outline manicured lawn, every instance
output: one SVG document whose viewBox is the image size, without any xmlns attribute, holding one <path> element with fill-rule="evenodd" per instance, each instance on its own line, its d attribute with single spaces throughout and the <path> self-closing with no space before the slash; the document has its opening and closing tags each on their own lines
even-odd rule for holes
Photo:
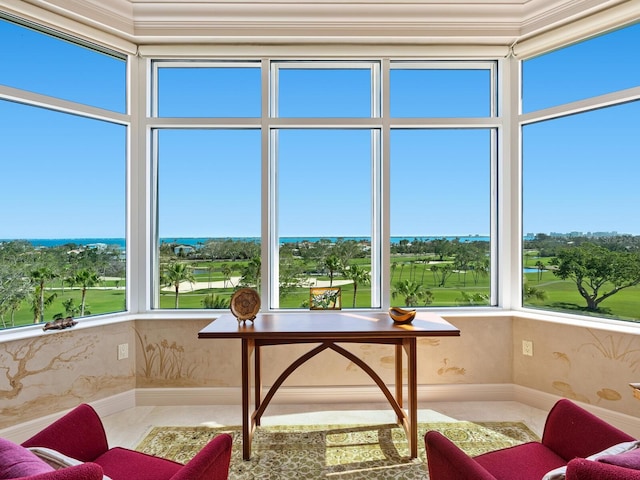
<svg viewBox="0 0 640 480">
<path fill-rule="evenodd" d="M 436 307 L 464 305 L 461 291 L 469 295 L 478 294 L 489 295 L 489 275 L 475 278 L 472 273 L 453 273 L 447 280 L 444 287 L 439 286 L 439 281 L 430 270 L 433 264 L 424 262 L 425 256 L 398 256 L 391 259 L 397 266 L 392 269 L 392 286 L 402 280 L 410 280 L 421 284 L 433 293 L 433 301 L 429 306 Z M 525 306 L 549 310 L 559 310 L 580 314 L 589 314 L 583 310 L 587 302 L 579 295 L 574 282 L 560 280 L 549 271 L 543 271 L 540 280 L 538 272 L 525 273 L 528 285 L 545 292 L 546 300 L 525 300 Z M 109 288 L 89 289 L 86 297 L 87 309 L 93 314 L 126 310 L 124 283 L 111 280 L 100 285 Z M 640 286 L 623 290 L 601 303 L 602 310 L 597 316 L 609 315 L 625 319 L 640 321 Z M 196 292 L 180 293 L 178 307 L 186 309 L 203 309 L 203 297 L 211 293 L 230 298 L 234 288 L 216 289 L 207 288 Z M 221 271 L 221 263 L 230 264 L 233 269 L 232 276 L 237 276 L 247 262 L 203 262 L 197 267 L 207 272 L 195 274 L 197 282 L 224 281 Z M 46 310 L 45 321 L 50 321 L 56 313 L 64 313 L 63 301 L 73 297 L 76 306 L 80 306 L 81 292 L 79 288 L 61 290 L 59 285 L 54 286 L 57 297 Z M 308 308 L 309 288 L 301 288 L 286 295 L 280 302 L 281 308 Z M 370 307 L 371 289 L 369 285 L 358 285 L 356 307 L 365 308 Z M 16 325 L 31 324 L 34 317 L 26 303 L 15 315 Z M 345 310 L 353 306 L 353 285 L 342 285 L 342 306 Z M 163 291 L 160 296 L 160 309 L 173 309 L 175 304 L 175 292 Z M 392 299 L 392 305 L 403 306 L 404 300 L 400 295 Z M 369 265 L 369 259 L 358 259 L 358 263 Z M 328 276 L 318 276 L 319 280 L 329 280 Z M 527 258 L 528 264 L 534 263 L 533 258 Z M 541 259 L 545 265 L 549 259 Z M 341 280 L 339 274 L 333 280 Z"/>
</svg>

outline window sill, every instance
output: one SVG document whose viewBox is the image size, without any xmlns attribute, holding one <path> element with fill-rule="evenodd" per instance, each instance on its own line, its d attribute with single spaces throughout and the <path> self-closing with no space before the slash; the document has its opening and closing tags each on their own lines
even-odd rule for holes
<svg viewBox="0 0 640 480">
<path fill-rule="evenodd" d="M 526 309 L 503 309 L 499 307 L 471 307 L 451 309 L 445 308 L 439 309 L 435 308 L 428 311 L 438 314 L 448 320 L 458 318 L 487 318 L 506 317 L 517 318 L 555 323 L 583 328 L 591 328 L 626 334 L 640 334 L 640 323 L 618 320 L 605 319 L 594 317 L 589 319 L 560 313 L 534 311 Z M 197 311 L 182 311 L 178 312 L 166 310 L 141 313 L 125 313 L 84 318 L 80 320 L 72 329 L 77 330 L 99 327 L 116 323 L 140 320 L 167 321 L 192 320 L 214 320 L 220 313 Z M 69 331 L 70 329 L 42 331 L 42 323 L 37 325 L 12 328 L 0 331 L 0 343 L 32 338 Z M 296 310 L 290 313 L 295 314 Z"/>
</svg>

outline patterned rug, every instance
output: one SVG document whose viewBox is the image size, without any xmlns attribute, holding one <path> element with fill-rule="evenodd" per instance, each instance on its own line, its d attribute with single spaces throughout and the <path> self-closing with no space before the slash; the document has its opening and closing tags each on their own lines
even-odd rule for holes
<svg viewBox="0 0 640 480">
<path fill-rule="evenodd" d="M 258 428 L 254 435 L 251 460 L 243 462 L 241 451 L 241 427 L 154 427 L 136 448 L 140 451 L 185 463 L 212 437 L 223 432 L 232 433 L 234 442 L 229 480 L 269 479 L 294 480 L 330 478 L 344 480 L 374 480 L 378 479 L 405 480 L 423 480 L 428 478 L 425 462 L 424 444 L 422 438 L 427 430 L 438 430 L 472 456 L 488 451 L 538 439 L 536 435 L 524 423 L 510 422 L 459 422 L 423 423 L 419 424 L 419 459 L 410 459 L 404 429 L 394 424 L 372 425 L 331 425 L 265 426 Z"/>
</svg>

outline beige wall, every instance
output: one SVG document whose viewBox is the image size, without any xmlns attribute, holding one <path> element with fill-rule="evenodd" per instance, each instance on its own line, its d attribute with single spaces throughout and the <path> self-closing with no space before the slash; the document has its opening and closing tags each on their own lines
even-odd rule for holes
<svg viewBox="0 0 640 480">
<path fill-rule="evenodd" d="M 640 382 L 640 335 L 616 332 L 594 324 L 587 327 L 579 327 L 553 322 L 520 318 L 516 317 L 513 321 L 513 332 L 514 354 L 513 375 L 514 383 L 534 389 L 635 416 L 640 412 L 640 400 L 635 399 L 629 384 Z M 534 347 L 534 357 L 522 356 L 522 339 L 532 340 Z"/>
<path fill-rule="evenodd" d="M 79 328 L 47 333 L 37 338 L 0 343 L 0 364 L 4 373 L 0 377 L 0 429 L 70 408 L 83 401 L 91 402 L 136 388 L 240 387 L 240 341 L 197 339 L 197 332 L 208 324 L 207 320 L 140 320 L 92 328 Z M 515 317 L 452 317 L 448 320 L 461 330 L 461 337 L 421 339 L 418 345 L 418 380 L 420 384 L 515 384 L 556 395 L 567 397 L 635 416 L 640 406 L 640 401 L 634 399 L 628 383 L 640 380 L 640 337 L 632 334 L 620 334 L 596 328 L 585 328 Z M 284 386 L 345 386 L 372 385 L 371 379 L 350 361 L 332 351 L 325 351 L 298 369 L 286 382 Z M 278 374 L 304 351 L 304 346 L 276 346 L 263 348 L 264 384 L 271 384 Z M 393 383 L 393 347 L 355 344 L 348 348 L 360 356 L 378 372 L 385 382 Z M 534 341 L 534 357 L 524 357 L 521 353 L 521 339 Z M 129 343 L 130 359 L 117 360 L 117 344 Z"/>
<path fill-rule="evenodd" d="M 89 402 L 127 391 L 135 387 L 134 365 L 132 359 L 117 361 L 117 345 L 123 343 L 133 344 L 131 323 L 118 323 L 98 328 L 83 328 L 73 327 L 67 330 L 45 332 L 39 337 L 0 343 L 0 367 L 2 371 L 0 378 L 0 429 L 9 426 L 70 408 L 84 401 Z"/>
</svg>

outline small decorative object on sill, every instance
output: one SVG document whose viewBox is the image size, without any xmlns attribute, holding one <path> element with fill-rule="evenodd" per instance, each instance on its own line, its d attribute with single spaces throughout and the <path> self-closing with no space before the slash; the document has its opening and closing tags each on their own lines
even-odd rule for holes
<svg viewBox="0 0 640 480">
<path fill-rule="evenodd" d="M 389 309 L 389 314 L 393 321 L 397 324 L 406 324 L 412 322 L 416 314 L 416 310 L 407 310 L 397 307 L 393 307 Z"/>
<path fill-rule="evenodd" d="M 60 318 L 50 322 L 45 323 L 43 330 L 49 330 L 64 329 L 69 328 L 74 326 L 79 322 L 74 321 L 72 317 L 68 317 L 64 318 Z"/>
<path fill-rule="evenodd" d="M 640 383 L 631 383 L 628 385 L 630 385 L 633 391 L 633 394 L 635 398 L 640 400 Z"/>
<path fill-rule="evenodd" d="M 230 304 L 231 312 L 237 319 L 239 324 L 241 322 L 246 323 L 247 320 L 253 322 L 260 308 L 261 303 L 259 295 L 256 290 L 249 288 L 241 288 L 234 293 L 231 299 Z"/>
</svg>

